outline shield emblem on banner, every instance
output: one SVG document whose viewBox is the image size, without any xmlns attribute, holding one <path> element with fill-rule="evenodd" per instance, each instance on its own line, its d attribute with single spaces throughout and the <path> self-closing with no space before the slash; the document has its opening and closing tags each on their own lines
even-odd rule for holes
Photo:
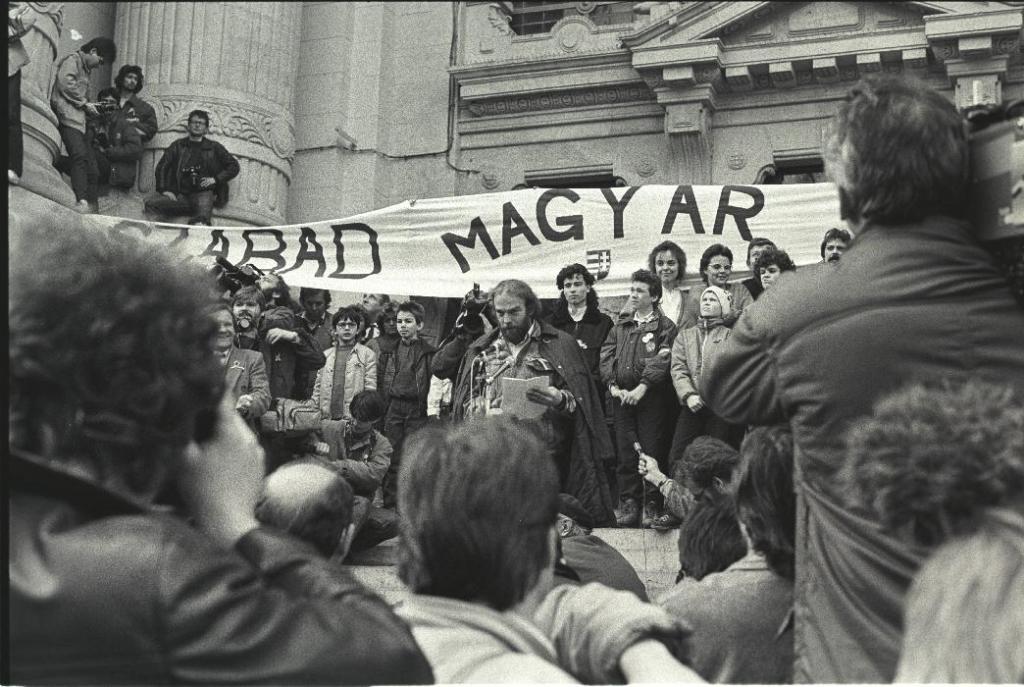
<svg viewBox="0 0 1024 687">
<path fill-rule="evenodd" d="M 586 266 L 589 271 L 594 274 L 597 280 L 604 279 L 609 274 L 611 262 L 611 249 L 587 250 L 586 259 Z"/>
</svg>

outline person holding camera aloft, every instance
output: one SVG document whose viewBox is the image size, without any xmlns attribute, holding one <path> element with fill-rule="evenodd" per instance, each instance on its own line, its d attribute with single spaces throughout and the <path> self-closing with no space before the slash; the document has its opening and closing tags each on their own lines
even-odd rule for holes
<svg viewBox="0 0 1024 687">
<path fill-rule="evenodd" d="M 239 174 L 240 169 L 238 161 L 220 143 L 206 138 L 210 124 L 209 112 L 194 109 L 188 116 L 187 127 L 188 136 L 176 140 L 168 147 L 155 170 L 156 190 L 159 195 L 147 198 L 145 205 L 147 210 L 165 214 L 192 214 L 188 224 L 210 226 L 213 208 L 220 208 L 227 204 L 229 196 L 228 182 Z"/>
</svg>

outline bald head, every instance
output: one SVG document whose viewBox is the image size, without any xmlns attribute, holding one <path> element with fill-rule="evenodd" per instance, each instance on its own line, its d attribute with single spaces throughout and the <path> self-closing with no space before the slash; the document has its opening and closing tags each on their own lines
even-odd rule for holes
<svg viewBox="0 0 1024 687">
<path fill-rule="evenodd" d="M 349 484 L 332 470 L 317 462 L 298 461 L 286 464 L 265 478 L 262 494 L 256 508 L 256 516 L 262 522 L 286 531 L 312 544 L 327 557 L 333 554 L 352 523 L 353 493 Z"/>
</svg>

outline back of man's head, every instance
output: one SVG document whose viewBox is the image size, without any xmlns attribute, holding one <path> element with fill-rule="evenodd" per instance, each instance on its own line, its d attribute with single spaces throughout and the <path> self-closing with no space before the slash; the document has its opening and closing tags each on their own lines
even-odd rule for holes
<svg viewBox="0 0 1024 687">
<path fill-rule="evenodd" d="M 989 506 L 1024 509 L 1024 399 L 1011 387 L 978 380 L 962 381 L 933 386 L 914 384 L 882 397 L 874 406 L 872 415 L 853 425 L 846 437 L 846 458 L 842 474 L 850 504 L 869 510 L 887 531 L 912 537 L 921 546 L 935 546 L 953 535 L 973 530 Z"/>
<path fill-rule="evenodd" d="M 256 516 L 261 522 L 272 525 L 312 544 L 326 557 L 335 553 L 341 544 L 346 550 L 351 538 L 350 528 L 353 518 L 353 490 L 345 480 L 327 467 L 312 461 L 298 461 L 285 464 L 266 477 L 262 493 L 256 509 Z"/>
<path fill-rule="evenodd" d="M 885 74 L 864 79 L 851 90 L 832 123 L 832 130 L 825 147 L 826 168 L 839 188 L 843 217 L 884 225 L 897 225 L 918 222 L 930 215 L 965 216 L 969 174 L 967 132 L 965 123 L 953 104 L 941 94 L 913 78 Z"/>
<path fill-rule="evenodd" d="M 221 398 L 224 374 L 212 352 L 217 327 L 208 313 L 212 280 L 203 269 L 172 258 L 165 250 L 140 242 L 112 240 L 106 232 L 80 227 L 67 228 L 35 219 L 11 235 L 9 323 L 10 444 L 56 461 L 89 461 L 106 476 L 115 475 L 126 489 L 143 496 L 161 476 L 172 472 L 183 448 L 197 435 L 198 418 L 209 416 Z"/>
<path fill-rule="evenodd" d="M 747 546 L 740 530 L 732 497 L 727 493 L 716 493 L 706 498 L 699 499 L 679 530 L 679 555 L 682 573 L 689 577 L 699 580 L 709 574 L 723 571 L 746 554 Z"/>
<path fill-rule="evenodd" d="M 770 568 L 782 577 L 793 580 L 795 561 L 796 500 L 793 479 L 793 443 L 792 434 L 788 426 L 763 426 L 754 428 L 746 436 L 741 447 L 741 462 L 735 480 L 735 500 L 738 519 L 745 527 L 753 549 L 764 556 Z"/>
<path fill-rule="evenodd" d="M 407 440 L 400 469 L 398 490 L 402 527 L 399 552 L 399 576 L 414 592 L 479 603 L 503 612 L 520 602 L 537 583 L 544 571 L 552 566 L 553 529 L 559 506 L 557 473 L 547 450 L 531 426 L 505 417 L 478 418 L 459 425 L 428 427 Z"/>
</svg>

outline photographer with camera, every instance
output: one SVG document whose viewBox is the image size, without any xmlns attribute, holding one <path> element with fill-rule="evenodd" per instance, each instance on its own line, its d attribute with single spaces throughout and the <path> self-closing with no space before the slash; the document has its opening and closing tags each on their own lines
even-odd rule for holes
<svg viewBox="0 0 1024 687">
<path fill-rule="evenodd" d="M 194 110 L 189 113 L 187 126 L 188 136 L 175 141 L 168 147 L 156 168 L 155 173 L 157 194 L 146 199 L 145 206 L 147 210 L 167 215 L 191 214 L 188 224 L 210 226 L 213 208 L 221 208 L 227 204 L 229 196 L 228 182 L 239 174 L 240 168 L 237 159 L 229 153 L 223 145 L 205 137 L 209 130 L 209 114 L 202 110 Z"/>
<path fill-rule="evenodd" d="M 126 120 L 119 110 L 117 100 L 117 91 L 113 88 L 106 88 L 100 92 L 96 107 L 100 116 L 89 120 L 88 124 L 90 140 L 98 171 L 98 183 L 101 188 L 105 185 L 129 190 L 135 183 L 137 165 L 143 151 L 141 137 L 138 130 Z"/>
</svg>

